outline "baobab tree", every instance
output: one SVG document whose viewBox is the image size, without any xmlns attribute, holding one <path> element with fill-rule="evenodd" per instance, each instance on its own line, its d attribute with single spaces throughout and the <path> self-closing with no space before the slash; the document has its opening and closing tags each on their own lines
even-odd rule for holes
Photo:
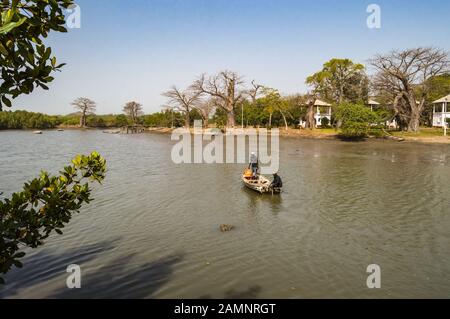
<svg viewBox="0 0 450 319">
<path fill-rule="evenodd" d="M 189 88 L 183 91 L 179 90 L 175 85 L 168 91 L 162 94 L 169 99 L 168 104 L 172 106 L 176 110 L 184 114 L 185 118 L 185 127 L 188 128 L 190 127 L 190 112 L 194 109 L 196 105 L 199 101 L 202 94 L 199 90 L 194 90 L 193 88 Z"/>
<path fill-rule="evenodd" d="M 200 93 L 206 94 L 213 98 L 218 102 L 218 106 L 226 112 L 227 116 L 227 127 L 233 127 L 236 125 L 235 118 L 235 109 L 237 105 L 243 98 L 245 92 L 242 88 L 243 82 L 241 77 L 237 73 L 229 71 L 223 71 L 218 74 L 207 78 L 204 73 L 192 86 L 192 89 Z"/>
<path fill-rule="evenodd" d="M 86 121 L 87 115 L 89 115 L 94 114 L 94 113 L 96 109 L 96 102 L 88 98 L 80 97 L 73 101 L 71 104 L 76 110 L 80 112 L 80 127 L 86 127 Z"/>
<path fill-rule="evenodd" d="M 142 106 L 140 103 L 133 101 L 126 103 L 126 104 L 123 109 L 123 111 L 131 120 L 133 124 L 137 124 L 138 123 L 138 119 L 143 113 Z"/>
<path fill-rule="evenodd" d="M 419 131 L 420 117 L 424 109 L 425 103 L 430 90 L 429 79 L 443 74 L 449 71 L 450 65 L 448 53 L 440 49 L 420 47 L 403 51 L 393 51 L 385 55 L 378 55 L 371 59 L 370 63 L 376 71 L 372 81 L 375 91 L 381 94 L 387 94 L 392 97 L 394 110 L 404 124 L 403 129 L 413 132 Z"/>
</svg>

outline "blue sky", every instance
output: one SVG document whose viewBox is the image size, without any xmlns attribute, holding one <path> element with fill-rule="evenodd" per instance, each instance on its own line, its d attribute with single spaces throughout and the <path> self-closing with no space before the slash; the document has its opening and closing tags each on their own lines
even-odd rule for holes
<svg viewBox="0 0 450 319">
<path fill-rule="evenodd" d="M 450 2 L 439 0 L 375 0 L 369 1 L 355 0 L 171 0 L 77 0 L 81 10 L 81 29 L 72 29 L 66 34 L 52 34 L 48 40 L 60 62 L 68 63 L 62 72 L 57 73 L 49 91 L 36 90 L 32 95 L 18 98 L 14 104 L 14 109 L 22 109 L 53 114 L 65 114 L 73 112 L 70 102 L 80 96 L 92 98 L 98 103 L 97 114 L 120 113 L 123 105 L 130 100 L 142 102 L 146 113 L 159 111 L 165 100 L 160 94 L 173 85 L 186 87 L 201 73 L 212 73 L 227 69 L 240 73 L 249 81 L 254 79 L 265 85 L 279 89 L 282 93 L 287 94 L 306 91 L 305 78 L 320 69 L 323 63 L 334 57 L 349 58 L 362 63 L 375 54 L 418 46 L 434 46 L 450 50 Z M 372 2 L 381 6 L 382 29 L 369 29 L 365 23 L 369 14 L 365 11 Z"/>
</svg>

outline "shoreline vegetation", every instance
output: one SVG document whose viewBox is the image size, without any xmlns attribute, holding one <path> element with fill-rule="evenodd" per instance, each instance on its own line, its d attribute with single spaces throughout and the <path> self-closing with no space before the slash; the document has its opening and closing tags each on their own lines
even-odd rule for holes
<svg viewBox="0 0 450 319">
<path fill-rule="evenodd" d="M 168 100 L 158 113 L 144 114 L 143 105 L 137 101 L 130 101 L 123 106 L 122 114 L 97 115 L 97 102 L 87 97 L 80 97 L 71 102 L 76 112 L 68 115 L 49 115 L 24 111 L 0 111 L 0 129 L 30 129 L 34 130 L 88 128 L 102 129 L 107 133 L 140 133 L 146 131 L 166 133 L 177 127 L 193 128 L 195 121 L 200 121 L 204 128 L 274 128 L 280 128 L 281 136 L 323 139 L 340 139 L 348 141 L 361 141 L 374 138 L 398 141 L 415 141 L 433 143 L 449 143 L 444 130 L 450 122 L 450 114 L 447 110 L 447 95 L 450 90 L 450 62 L 448 53 L 440 49 L 420 47 L 376 56 L 368 62 L 378 71 L 369 76 L 365 65 L 356 63 L 349 59 L 334 58 L 324 64 L 322 69 L 307 78 L 305 82 L 310 89 L 307 94 L 298 93 L 284 95 L 277 89 L 266 86 L 253 80 L 249 83 L 238 73 L 228 70 L 209 75 L 203 74 L 195 78 L 189 87 L 180 88 L 175 85 L 161 95 Z M 420 75 L 421 80 L 415 79 Z"/>
<path fill-rule="evenodd" d="M 59 130 L 101 130 L 106 133 L 113 133 L 118 131 L 122 127 L 131 124 L 123 120 L 122 115 L 96 115 L 96 120 L 87 119 L 90 124 L 84 128 L 75 123 L 79 121 L 78 117 L 71 115 L 62 116 L 54 115 L 46 115 L 38 113 L 32 113 L 24 111 L 17 111 L 8 113 L 18 113 L 26 116 L 30 120 L 26 126 L 17 122 L 9 127 L 5 127 L 0 118 L 0 131 L 23 130 L 35 131 L 36 130 L 52 131 Z M 443 129 L 437 128 L 422 127 L 418 133 L 395 130 L 375 130 L 365 138 L 360 140 L 384 140 L 398 142 L 402 141 L 435 144 L 450 144 L 450 136 L 443 136 Z M 340 135 L 340 131 L 333 128 L 317 128 L 312 130 L 308 129 L 290 127 L 287 129 L 284 127 L 279 127 L 280 137 L 287 138 L 312 139 L 323 140 L 347 140 Z M 183 126 L 178 126 L 173 128 L 165 126 L 144 126 L 144 133 L 166 134 L 170 134 L 176 129 Z M 114 119 L 119 117 L 119 123 L 113 121 L 107 122 L 105 120 L 99 122 L 104 125 L 97 126 L 91 125 L 100 119 Z M 225 129 L 212 124 L 208 128 L 204 128 L 202 132 L 210 133 L 213 129 Z M 236 126 L 236 133 L 241 130 L 241 126 Z M 41 119 L 45 120 L 40 123 L 32 120 Z M 1 112 L 0 116 L 7 113 Z M 259 128 L 251 128 L 258 131 Z M 31 123 L 35 123 L 35 125 L 28 125 Z M 112 125 L 114 124 L 124 124 L 122 125 Z M 193 134 L 193 128 L 190 129 Z M 249 130 L 249 127 L 244 128 Z"/>
<path fill-rule="evenodd" d="M 182 127 L 191 128 L 199 120 L 205 128 L 280 128 L 280 136 L 321 139 L 340 139 L 348 141 L 361 141 L 374 138 L 397 141 L 413 141 L 429 143 L 450 143 L 444 132 L 444 128 L 432 128 L 450 124 L 450 114 L 447 110 L 447 95 L 450 90 L 450 61 L 446 60 L 448 53 L 441 50 L 428 48 L 418 48 L 404 51 L 393 51 L 385 56 L 378 56 L 370 64 L 380 68 L 373 78 L 369 76 L 364 65 L 355 63 L 349 59 L 332 59 L 323 65 L 323 69 L 307 78 L 306 82 L 312 91 L 305 94 L 282 95 L 278 90 L 252 81 L 247 84 L 239 74 L 227 70 L 211 75 L 203 74 L 195 79 L 191 85 L 184 89 L 174 86 L 162 94 L 168 101 L 157 113 L 144 114 L 143 105 L 135 100 L 124 104 L 121 114 L 96 115 L 97 103 L 88 97 L 80 97 L 71 102 L 76 112 L 66 115 L 49 115 L 24 111 L 0 111 L 0 129 L 28 129 L 32 130 L 90 128 L 102 129 L 107 133 L 139 133 L 145 131 L 168 133 L 174 128 Z M 426 76 L 424 82 L 418 83 L 412 79 L 405 79 L 410 85 L 403 89 L 398 87 L 385 91 L 385 85 L 391 83 L 391 71 L 385 70 L 383 61 L 388 60 L 393 65 L 402 65 L 405 58 Z M 428 74 L 427 64 L 423 65 L 425 58 L 443 72 Z"/>
</svg>

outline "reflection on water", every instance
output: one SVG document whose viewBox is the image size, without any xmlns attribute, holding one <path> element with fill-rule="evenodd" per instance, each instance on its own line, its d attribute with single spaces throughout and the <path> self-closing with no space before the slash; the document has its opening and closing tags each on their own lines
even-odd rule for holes
<svg viewBox="0 0 450 319">
<path fill-rule="evenodd" d="M 5 196 L 20 189 L 23 182 L 36 176 L 42 168 L 55 173 L 75 155 L 97 150 L 108 160 L 109 171 L 104 186 L 95 186 L 94 201 L 75 216 L 63 235 L 50 238 L 44 247 L 29 252 L 24 260 L 24 269 L 11 271 L 6 278 L 9 285 L 0 289 L 0 297 L 63 298 L 95 297 L 100 298 L 206 298 L 423 297 L 448 297 L 450 285 L 449 265 L 450 227 L 448 182 L 450 178 L 450 146 L 384 142 L 350 143 L 335 141 L 281 139 L 281 172 L 286 190 L 281 196 L 262 196 L 243 187 L 240 181 L 241 165 L 174 165 L 170 159 L 171 146 L 170 137 L 165 135 L 110 135 L 97 132 L 66 131 L 62 132 L 47 132 L 40 136 L 25 132 L 0 132 L 0 190 Z M 74 262 L 82 268 L 82 289 L 72 291 L 65 288 L 66 267 Z M 382 290 L 366 289 L 366 267 L 374 262 L 382 268 Z M 232 224 L 237 228 L 225 234 L 218 230 L 219 224 Z"/>
</svg>

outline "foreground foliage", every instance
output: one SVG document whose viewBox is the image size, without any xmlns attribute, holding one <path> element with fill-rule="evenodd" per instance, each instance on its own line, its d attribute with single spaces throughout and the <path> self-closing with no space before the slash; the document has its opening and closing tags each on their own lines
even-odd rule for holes
<svg viewBox="0 0 450 319">
<path fill-rule="evenodd" d="M 72 161 L 72 165 L 65 167 L 59 176 L 51 176 L 46 172 L 42 172 L 40 177 L 25 184 L 22 192 L 13 194 L 10 199 L 0 200 L 0 274 L 5 274 L 14 266 L 21 268 L 23 264 L 19 261 L 26 255 L 21 248 L 36 248 L 44 244 L 44 240 L 48 238 L 52 233 L 62 234 L 62 230 L 71 219 L 74 213 L 78 213 L 82 205 L 91 201 L 91 189 L 87 181 L 95 181 L 101 183 L 105 177 L 106 167 L 106 161 L 98 153 L 94 152 L 88 156 L 79 155 Z M 0 284 L 5 282 L 0 276 Z"/>
<path fill-rule="evenodd" d="M 29 94 L 37 87 L 48 89 L 47 84 L 53 81 L 52 73 L 61 69 L 64 64 L 57 64 L 56 57 L 52 56 L 52 50 L 43 43 L 43 39 L 47 37 L 51 31 L 58 32 L 66 32 L 64 9 L 68 8 L 73 4 L 73 0 L 32 0 L 28 1 L 12 0 L 0 0 L 0 56 L 1 74 L 0 95 L 0 111 L 3 105 L 11 107 L 11 100 L 23 94 Z"/>
</svg>

